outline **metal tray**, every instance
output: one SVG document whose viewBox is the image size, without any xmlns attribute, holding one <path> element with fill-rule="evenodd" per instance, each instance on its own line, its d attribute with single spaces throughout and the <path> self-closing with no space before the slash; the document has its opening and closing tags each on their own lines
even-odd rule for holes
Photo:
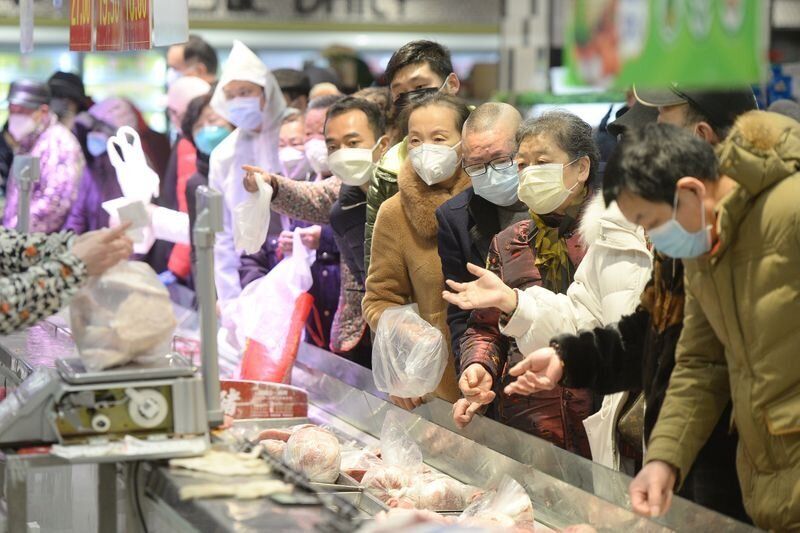
<svg viewBox="0 0 800 533">
<path fill-rule="evenodd" d="M 155 365 L 145 365 L 133 363 L 121 367 L 111 368 L 106 370 L 93 372 L 86 369 L 81 359 L 77 358 L 71 358 L 59 359 L 56 363 L 59 373 L 64 380 L 71 384 L 84 384 L 147 380 L 152 379 L 164 379 L 184 377 L 189 377 L 195 374 L 196 369 L 189 360 L 179 355 L 173 354 L 163 359 L 166 363 Z"/>
</svg>

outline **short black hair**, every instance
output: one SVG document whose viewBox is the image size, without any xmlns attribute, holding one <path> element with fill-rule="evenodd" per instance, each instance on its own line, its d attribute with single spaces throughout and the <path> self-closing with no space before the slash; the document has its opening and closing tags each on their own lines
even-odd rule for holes
<svg viewBox="0 0 800 533">
<path fill-rule="evenodd" d="M 185 138 L 194 144 L 193 135 L 193 130 L 195 125 L 199 119 L 204 109 L 209 106 L 212 98 L 212 91 L 207 94 L 198 96 L 192 99 L 189 103 L 184 114 L 181 124 L 181 131 L 184 138 Z"/>
<path fill-rule="evenodd" d="M 590 160 L 589 174 L 585 186 L 592 188 L 599 188 L 597 182 L 600 178 L 599 169 L 600 153 L 594 138 L 592 127 L 575 114 L 561 110 L 552 110 L 532 119 L 524 120 L 517 132 L 517 148 L 529 137 L 544 134 L 550 136 L 563 151 L 573 160 L 585 156 Z"/>
<path fill-rule="evenodd" d="M 676 184 L 679 179 L 688 176 L 709 182 L 718 180 L 718 162 L 711 145 L 681 128 L 668 124 L 649 124 L 643 127 L 628 130 L 612 153 L 605 167 L 603 183 L 603 193 L 606 205 L 617 199 L 622 190 L 626 190 L 648 201 L 672 204 L 674 200 Z"/>
<path fill-rule="evenodd" d="M 309 77 L 303 72 L 298 70 L 286 68 L 272 70 L 272 72 L 282 92 L 290 97 L 290 101 L 302 96 L 308 97 L 311 87 Z"/>
<path fill-rule="evenodd" d="M 343 114 L 354 110 L 358 110 L 364 113 L 367 117 L 370 128 L 374 135 L 376 140 L 383 136 L 385 132 L 385 120 L 384 115 L 376 104 L 365 99 L 351 96 L 348 96 L 341 99 L 328 108 L 325 124 L 325 128 L 327 128 L 327 123 L 332 119 Z"/>
<path fill-rule="evenodd" d="M 313 99 L 308 103 L 307 110 L 323 109 L 327 109 L 340 100 L 345 97 L 342 95 L 325 95 L 323 96 L 319 96 Z"/>
<path fill-rule="evenodd" d="M 218 68 L 218 58 L 215 49 L 207 42 L 199 36 L 192 34 L 189 37 L 187 42 L 184 47 L 183 57 L 184 63 L 197 62 L 202 63 L 206 68 L 209 74 L 216 75 Z"/>
<path fill-rule="evenodd" d="M 419 109 L 431 106 L 437 106 L 448 107 L 455 111 L 456 115 L 455 129 L 461 134 L 463 126 L 470 114 L 470 110 L 466 103 L 461 98 L 444 93 L 437 92 L 426 96 L 421 99 L 410 104 L 401 112 L 399 126 L 404 137 L 408 135 L 408 124 L 411 114 Z"/>
<path fill-rule="evenodd" d="M 450 73 L 454 72 L 450 52 L 447 48 L 436 42 L 425 40 L 419 40 L 407 43 L 395 52 L 390 59 L 386 67 L 385 76 L 388 84 L 391 84 L 398 71 L 410 65 L 425 63 L 429 65 L 430 69 L 444 80 Z"/>
</svg>

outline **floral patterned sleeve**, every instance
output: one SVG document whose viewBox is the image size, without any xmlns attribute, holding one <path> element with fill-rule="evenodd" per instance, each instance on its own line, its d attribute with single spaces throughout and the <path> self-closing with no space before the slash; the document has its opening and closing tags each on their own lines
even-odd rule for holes
<svg viewBox="0 0 800 533">
<path fill-rule="evenodd" d="M 296 181 L 276 175 L 276 185 L 271 207 L 277 212 L 293 218 L 316 224 L 329 224 L 331 208 L 338 198 L 342 182 L 336 176 L 313 182 L 304 182 Z"/>
<path fill-rule="evenodd" d="M 2 230 L 0 234 L 0 283 L 0 334 L 6 334 L 33 324 L 59 311 L 79 289 L 87 277 L 86 265 L 68 250 L 69 234 L 41 235 L 21 235 L 9 230 Z"/>
</svg>

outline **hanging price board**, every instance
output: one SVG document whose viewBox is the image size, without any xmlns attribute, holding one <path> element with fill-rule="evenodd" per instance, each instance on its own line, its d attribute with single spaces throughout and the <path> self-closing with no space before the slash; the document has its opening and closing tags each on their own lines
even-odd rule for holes
<svg viewBox="0 0 800 533">
<path fill-rule="evenodd" d="M 123 42 L 123 35 L 122 0 L 95 0 L 96 28 L 95 50 L 100 51 L 119 51 L 124 49 Z"/>
<path fill-rule="evenodd" d="M 92 0 L 72 0 L 70 3 L 70 30 L 69 47 L 71 51 L 92 51 Z"/>
<path fill-rule="evenodd" d="M 151 17 L 152 13 L 150 0 L 123 0 L 125 45 L 125 49 L 130 50 L 145 50 L 151 48 Z"/>
</svg>

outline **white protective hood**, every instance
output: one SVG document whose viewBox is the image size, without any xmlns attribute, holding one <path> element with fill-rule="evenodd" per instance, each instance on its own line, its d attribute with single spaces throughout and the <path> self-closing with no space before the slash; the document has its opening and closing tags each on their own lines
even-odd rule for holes
<svg viewBox="0 0 800 533">
<path fill-rule="evenodd" d="M 238 272 L 240 257 L 233 244 L 232 210 L 249 196 L 242 184 L 244 176 L 243 165 L 255 165 L 271 172 L 280 172 L 280 163 L 278 153 L 280 126 L 285 114 L 286 108 L 284 97 L 273 75 L 260 59 L 240 41 L 234 41 L 230 56 L 224 66 L 222 74 L 211 100 L 211 107 L 229 121 L 229 116 L 223 88 L 231 81 L 248 81 L 264 87 L 265 105 L 263 112 L 262 128 L 260 132 L 250 132 L 237 128 L 214 149 L 210 157 L 209 178 L 211 187 L 221 192 L 224 199 L 224 228 L 222 233 L 218 234 L 215 249 L 215 276 L 219 298 L 224 301 L 237 297 L 241 290 Z"/>
</svg>

